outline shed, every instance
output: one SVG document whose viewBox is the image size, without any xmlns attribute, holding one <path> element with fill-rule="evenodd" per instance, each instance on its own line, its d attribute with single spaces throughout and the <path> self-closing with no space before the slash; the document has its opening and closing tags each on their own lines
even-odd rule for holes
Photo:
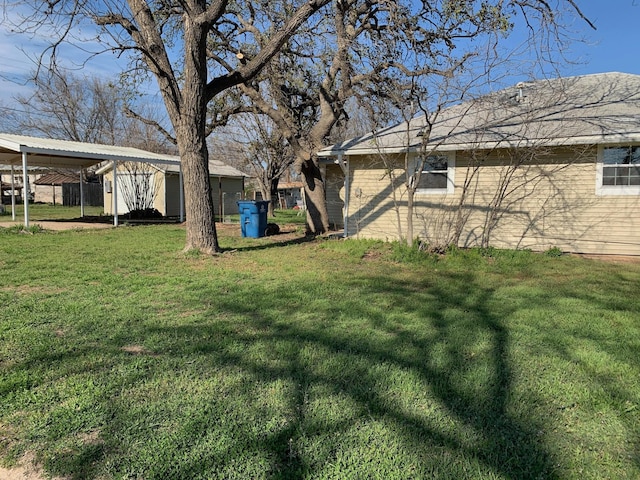
<svg viewBox="0 0 640 480">
<path fill-rule="evenodd" d="M 181 189 L 180 166 L 179 162 L 159 165 L 150 163 L 141 163 L 133 165 L 122 162 L 118 166 L 119 189 L 117 193 L 119 213 L 126 213 L 135 208 L 138 203 L 149 203 L 164 216 L 173 217 L 180 215 Z M 238 214 L 237 201 L 243 197 L 245 174 L 238 170 L 218 160 L 209 160 L 210 183 L 212 190 L 212 198 L 217 215 L 222 219 L 225 215 Z M 104 207 L 106 215 L 113 211 L 113 163 L 108 163 L 96 170 L 96 174 L 104 176 Z M 143 202 L 137 202 L 136 197 L 144 197 Z"/>
</svg>

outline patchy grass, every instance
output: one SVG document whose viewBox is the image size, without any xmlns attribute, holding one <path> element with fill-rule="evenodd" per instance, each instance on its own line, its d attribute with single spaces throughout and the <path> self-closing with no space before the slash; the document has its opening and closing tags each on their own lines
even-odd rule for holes
<svg viewBox="0 0 640 480">
<path fill-rule="evenodd" d="M 44 220 L 50 220 L 73 219 L 80 218 L 81 214 L 81 210 L 79 206 L 69 206 L 45 204 L 29 204 L 29 216 L 31 221 Z M 85 206 L 85 216 L 98 216 L 103 215 L 103 207 Z M 24 207 L 21 203 L 16 206 L 16 218 L 21 220 L 24 216 Z M 11 217 L 11 205 L 5 206 L 5 211 L 3 215 L 0 215 L 0 220 Z"/>
<path fill-rule="evenodd" d="M 638 478 L 640 474 L 640 296 L 640 264 L 614 265 L 572 257 L 492 250 L 451 250 L 446 256 L 423 256 L 380 242 L 304 241 L 298 237 L 240 238 L 235 225 L 219 229 L 225 254 L 214 257 L 181 253 L 185 231 L 177 226 L 145 226 L 32 235 L 5 235 L 0 243 L 0 450 L 7 465 L 32 452 L 49 473 L 74 478 L 148 478 L 195 479 L 218 478 L 340 478 L 563 479 Z"/>
<path fill-rule="evenodd" d="M 41 226 L 36 224 L 34 225 L 30 225 L 28 228 L 21 224 L 17 224 L 9 227 L 0 227 L 0 235 L 13 234 L 30 234 L 41 233 L 43 230 Z"/>
</svg>

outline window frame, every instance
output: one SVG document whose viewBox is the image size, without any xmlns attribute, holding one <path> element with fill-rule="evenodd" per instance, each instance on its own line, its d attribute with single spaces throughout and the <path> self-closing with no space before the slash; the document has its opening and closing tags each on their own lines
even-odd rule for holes
<svg viewBox="0 0 640 480">
<path fill-rule="evenodd" d="M 634 143 L 630 143 L 626 144 L 614 144 L 600 145 L 598 146 L 596 170 L 596 196 L 610 196 L 636 195 L 640 195 L 640 185 L 603 185 L 604 175 L 604 168 L 608 167 L 625 166 L 629 166 L 634 164 L 604 164 L 604 153 L 606 148 L 630 148 L 634 147 L 640 149 L 640 144 Z M 637 163 L 638 167 L 640 167 L 640 163 Z"/>
<path fill-rule="evenodd" d="M 422 195 L 434 195 L 453 194 L 455 189 L 455 152 L 445 152 L 441 153 L 435 152 L 427 157 L 446 158 L 447 162 L 446 180 L 447 184 L 446 188 L 416 188 L 415 193 Z M 416 158 L 414 164 L 414 172 L 418 166 L 419 158 Z M 430 170 L 423 169 L 421 175 L 430 173 Z M 431 171 L 437 171 L 436 169 Z"/>
</svg>

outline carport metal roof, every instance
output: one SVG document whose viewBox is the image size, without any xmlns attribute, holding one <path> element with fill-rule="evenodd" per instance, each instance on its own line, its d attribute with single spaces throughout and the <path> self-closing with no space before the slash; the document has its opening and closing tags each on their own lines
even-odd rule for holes
<svg viewBox="0 0 640 480">
<path fill-rule="evenodd" d="M 180 164 L 179 157 L 175 156 L 158 154 L 135 148 L 59 140 L 0 133 L 0 164 L 15 165 L 21 165 L 25 152 L 28 157 L 28 165 L 62 169 L 82 169 L 106 161 L 133 161 L 163 164 Z"/>
<path fill-rule="evenodd" d="M 176 156 L 158 154 L 130 147 L 123 147 L 34 137 L 0 133 L 0 164 L 9 165 L 12 171 L 15 166 L 21 165 L 23 176 L 23 185 L 27 185 L 28 179 L 27 175 L 29 166 L 45 167 L 55 169 L 76 169 L 83 170 L 91 166 L 107 161 L 116 162 L 140 162 L 180 166 L 180 159 Z M 25 203 L 25 226 L 29 225 L 27 194 L 23 195 Z M 113 220 L 117 226 L 117 210 Z M 11 206 L 16 206 L 14 200 Z"/>
</svg>

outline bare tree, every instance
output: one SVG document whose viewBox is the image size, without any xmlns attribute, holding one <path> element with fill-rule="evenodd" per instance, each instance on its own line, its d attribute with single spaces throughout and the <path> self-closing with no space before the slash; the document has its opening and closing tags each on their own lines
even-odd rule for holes
<svg viewBox="0 0 640 480">
<path fill-rule="evenodd" d="M 25 112 L 17 118 L 17 126 L 20 131 L 40 136 L 83 142 L 110 144 L 116 144 L 125 129 L 123 123 L 123 100 L 114 83 L 94 77 L 78 76 L 63 70 L 56 70 L 38 76 L 35 81 L 35 88 L 31 96 L 19 96 L 15 98 Z"/>
<path fill-rule="evenodd" d="M 161 123 L 159 113 L 149 106 L 138 106 L 140 110 L 145 112 L 145 122 L 139 121 L 142 117 L 129 114 L 131 110 L 129 104 L 131 100 L 126 98 L 116 81 L 105 80 L 96 76 L 78 75 L 70 71 L 59 69 L 37 77 L 33 93 L 29 96 L 19 95 L 14 98 L 22 108 L 20 115 L 12 115 L 9 120 L 13 125 L 12 130 L 44 137 L 84 142 L 135 147 L 158 153 L 175 153 L 175 146 L 166 139 L 155 126 Z"/>
<path fill-rule="evenodd" d="M 206 120 L 208 105 L 222 93 L 231 87 L 251 81 L 283 47 L 303 24 L 331 0 L 312 0 L 300 3 L 270 2 L 267 8 L 283 12 L 276 23 L 263 13 L 266 3 L 258 7 L 252 2 L 186 0 L 179 2 L 132 0 L 126 2 L 61 0 L 53 2 L 28 1 L 19 3 L 22 8 L 29 7 L 35 14 L 21 25 L 23 29 L 38 30 L 47 28 L 56 35 L 48 51 L 50 62 L 56 64 L 62 41 L 78 41 L 78 24 L 92 23 L 99 28 L 91 39 L 103 46 L 102 51 L 129 54 L 134 62 L 133 67 L 142 73 L 151 74 L 157 82 L 171 125 L 182 163 L 187 221 L 186 249 L 198 249 L 206 253 L 219 252 L 209 180 Z"/>
<path fill-rule="evenodd" d="M 269 202 L 269 215 L 274 216 L 274 204 L 277 199 L 279 180 L 290 170 L 295 158 L 290 147 L 270 118 L 264 115 L 253 113 L 236 116 L 227 128 L 223 129 L 224 135 L 233 139 L 238 146 L 235 151 L 241 152 L 243 159 L 241 168 L 257 181 L 263 199 Z"/>
<path fill-rule="evenodd" d="M 381 123 L 389 117 L 387 98 L 402 93 L 407 104 L 414 100 L 409 93 L 422 95 L 428 88 L 416 89 L 416 79 L 431 77 L 451 78 L 453 74 L 469 75 L 469 65 L 476 59 L 480 65 L 487 56 L 499 57 L 504 54 L 497 49 L 497 42 L 511 33 L 515 19 L 528 27 L 540 39 L 535 53 L 542 59 L 552 51 L 541 47 L 560 39 L 560 14 L 544 1 L 523 2 L 518 0 L 482 2 L 386 2 L 359 0 L 341 0 L 333 3 L 331 16 L 319 18 L 282 49 L 268 68 L 264 69 L 258 81 L 239 84 L 238 88 L 249 100 L 247 106 L 270 116 L 290 143 L 296 156 L 296 168 L 304 180 L 308 205 L 308 227 L 311 232 L 321 233 L 329 227 L 324 196 L 324 182 L 315 153 L 327 142 L 333 129 L 348 120 L 346 105 L 355 98 Z M 568 0 L 562 4 L 581 16 L 574 1 Z M 241 110 L 234 102 L 228 112 Z"/>
<path fill-rule="evenodd" d="M 151 211 L 154 207 L 154 202 L 160 190 L 161 184 L 160 176 L 156 167 L 148 163 L 136 162 L 125 162 L 121 165 L 123 172 L 119 176 L 118 183 L 119 193 L 132 216 L 143 218 L 149 216 Z"/>
</svg>

